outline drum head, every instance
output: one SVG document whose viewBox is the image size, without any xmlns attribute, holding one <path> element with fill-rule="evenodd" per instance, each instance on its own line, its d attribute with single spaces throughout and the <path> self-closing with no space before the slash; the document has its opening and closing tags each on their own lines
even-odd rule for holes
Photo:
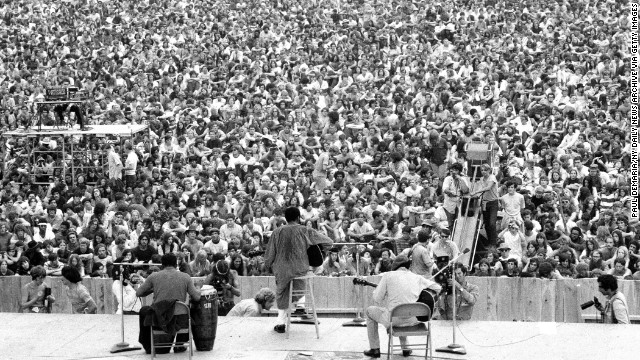
<svg viewBox="0 0 640 360">
<path fill-rule="evenodd" d="M 201 295 L 203 296 L 212 295 L 216 295 L 217 293 L 217 292 L 213 286 L 209 285 L 203 285 L 201 289 L 200 290 Z"/>
</svg>

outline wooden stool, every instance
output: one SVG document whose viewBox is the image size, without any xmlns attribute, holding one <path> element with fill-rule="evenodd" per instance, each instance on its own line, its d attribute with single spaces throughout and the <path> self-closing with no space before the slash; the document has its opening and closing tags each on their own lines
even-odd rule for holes
<svg viewBox="0 0 640 360">
<path fill-rule="evenodd" d="M 310 309 L 313 315 L 317 339 L 319 339 L 319 324 L 316 311 L 315 302 L 313 291 L 313 278 L 316 276 L 308 275 L 307 276 L 297 277 L 292 280 L 290 284 L 289 299 L 289 306 L 287 310 L 287 315 L 286 338 L 289 339 L 289 332 L 291 324 L 291 319 L 292 313 L 295 309 L 296 305 L 293 301 L 294 296 L 304 297 L 305 301 L 300 305 L 304 305 L 306 309 Z M 294 281 L 304 281 L 305 286 L 303 290 L 294 290 Z"/>
</svg>

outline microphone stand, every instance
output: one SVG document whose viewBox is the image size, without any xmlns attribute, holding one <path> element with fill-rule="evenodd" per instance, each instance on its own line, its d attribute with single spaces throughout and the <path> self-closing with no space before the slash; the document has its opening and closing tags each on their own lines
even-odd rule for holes
<svg viewBox="0 0 640 360">
<path fill-rule="evenodd" d="M 350 321 L 342 324 L 342 326 L 347 327 L 366 327 L 365 319 L 361 317 L 360 307 L 356 307 L 356 317 Z M 356 277 L 360 277 L 359 271 L 360 255 L 356 247 Z M 365 300 L 362 295 L 362 287 L 357 289 L 356 297 L 359 295 L 361 301 Z M 363 307 L 363 313 L 364 311 L 364 305 Z"/>
<path fill-rule="evenodd" d="M 366 327 L 366 320 L 360 315 L 365 312 L 364 305 L 364 298 L 362 295 L 362 290 L 361 288 L 357 290 L 356 298 L 360 293 L 360 300 L 362 303 L 362 313 L 360 307 L 356 306 L 356 317 L 350 321 L 343 323 L 342 326 L 347 327 Z M 360 277 L 359 271 L 360 271 L 359 264 L 360 266 L 360 254 L 357 247 L 360 245 L 367 245 L 370 243 L 334 243 L 334 245 L 355 245 L 356 249 L 355 251 L 356 255 L 356 278 Z"/>
<path fill-rule="evenodd" d="M 114 345 L 110 351 L 112 353 L 118 353 L 122 352 L 139 350 L 142 348 L 135 346 L 131 346 L 125 341 L 124 334 L 124 300 L 123 302 L 124 294 L 124 288 L 123 275 L 124 269 L 123 264 L 120 264 L 120 285 L 121 289 L 120 300 L 120 307 L 122 307 L 121 314 L 121 337 L 122 341 Z"/>
<path fill-rule="evenodd" d="M 464 346 L 456 343 L 456 320 L 456 287 L 454 284 L 452 293 L 453 301 L 453 309 L 452 316 L 453 324 L 452 328 L 453 336 L 453 342 L 447 346 L 436 349 L 436 352 L 440 352 L 464 355 L 467 353 Z M 443 271 L 445 269 L 452 266 L 456 260 L 470 251 L 468 248 L 467 248 L 455 258 L 448 263 L 443 269 L 439 271 L 436 275 Z M 450 277 L 455 281 L 455 272 L 451 271 Z M 445 296 L 445 304 L 447 304 L 446 294 Z"/>
<path fill-rule="evenodd" d="M 120 285 L 121 289 L 120 300 L 120 305 L 122 306 L 121 317 L 121 337 L 122 341 L 113 346 L 110 352 L 115 353 L 137 350 L 141 350 L 141 347 L 134 346 L 130 346 L 124 339 L 124 300 L 123 302 L 124 294 L 124 283 L 123 279 L 124 267 L 125 265 L 130 266 L 135 266 L 139 267 L 144 266 L 161 266 L 161 264 L 147 263 L 116 263 L 112 264 L 120 266 Z"/>
</svg>

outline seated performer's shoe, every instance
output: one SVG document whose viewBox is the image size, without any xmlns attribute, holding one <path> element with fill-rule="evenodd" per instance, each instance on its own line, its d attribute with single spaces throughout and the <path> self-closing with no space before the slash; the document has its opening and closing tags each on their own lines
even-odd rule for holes
<svg viewBox="0 0 640 360">
<path fill-rule="evenodd" d="M 402 353 L 404 357 L 407 357 L 411 355 L 412 354 L 412 350 L 402 350 Z"/>
<path fill-rule="evenodd" d="M 274 332 L 275 331 L 279 333 L 285 333 L 286 329 L 286 325 L 282 324 L 278 325 L 277 324 L 274 328 Z"/>
<path fill-rule="evenodd" d="M 381 355 L 380 350 L 381 349 L 369 349 L 371 350 L 364 351 L 364 355 L 369 357 L 376 358 L 380 358 Z"/>
</svg>

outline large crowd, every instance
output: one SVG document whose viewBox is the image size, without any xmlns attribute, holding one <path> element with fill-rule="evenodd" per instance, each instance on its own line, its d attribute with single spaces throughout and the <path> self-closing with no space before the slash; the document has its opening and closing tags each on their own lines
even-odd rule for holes
<svg viewBox="0 0 640 360">
<path fill-rule="evenodd" d="M 239 276 L 268 275 L 263 252 L 273 230 L 284 223 L 283 208 L 298 206 L 305 224 L 319 230 L 338 243 L 361 243 L 334 247 L 316 273 L 329 276 L 377 274 L 389 270 L 395 255 L 412 253 L 419 230 L 429 228 L 432 256 L 456 256 L 459 250 L 450 237 L 463 198 L 481 198 L 471 178 L 476 168 L 466 159 L 470 145 L 485 144 L 490 154 L 482 175 L 497 185 L 497 217 L 489 217 L 479 235 L 483 246 L 472 272 L 479 276 L 594 277 L 604 272 L 640 281 L 637 224 L 630 222 L 629 52 L 630 22 L 628 1 L 460 1 L 294 0 L 182 1 L 5 1 L 0 3 L 0 132 L 36 126 L 36 102 L 44 100 L 46 88 L 71 85 L 87 92 L 85 125 L 144 124 L 149 128 L 119 145 L 101 137 L 80 145 L 105 162 L 74 176 L 64 171 L 73 159 L 61 158 L 55 144 L 65 140 L 48 137 L 34 144 L 21 137 L 1 138 L 0 240 L 0 275 L 27 275 L 34 266 L 43 266 L 48 275 L 60 275 L 64 265 L 75 267 L 82 276 L 110 277 L 114 261 L 159 262 L 161 254 L 176 252 L 180 270 L 195 276 L 207 276 L 218 261 L 226 261 Z M 47 109 L 42 123 L 53 124 L 78 115 Z M 29 159 L 35 149 L 43 154 L 34 165 Z M 484 197 L 481 212 L 491 212 Z"/>
</svg>

